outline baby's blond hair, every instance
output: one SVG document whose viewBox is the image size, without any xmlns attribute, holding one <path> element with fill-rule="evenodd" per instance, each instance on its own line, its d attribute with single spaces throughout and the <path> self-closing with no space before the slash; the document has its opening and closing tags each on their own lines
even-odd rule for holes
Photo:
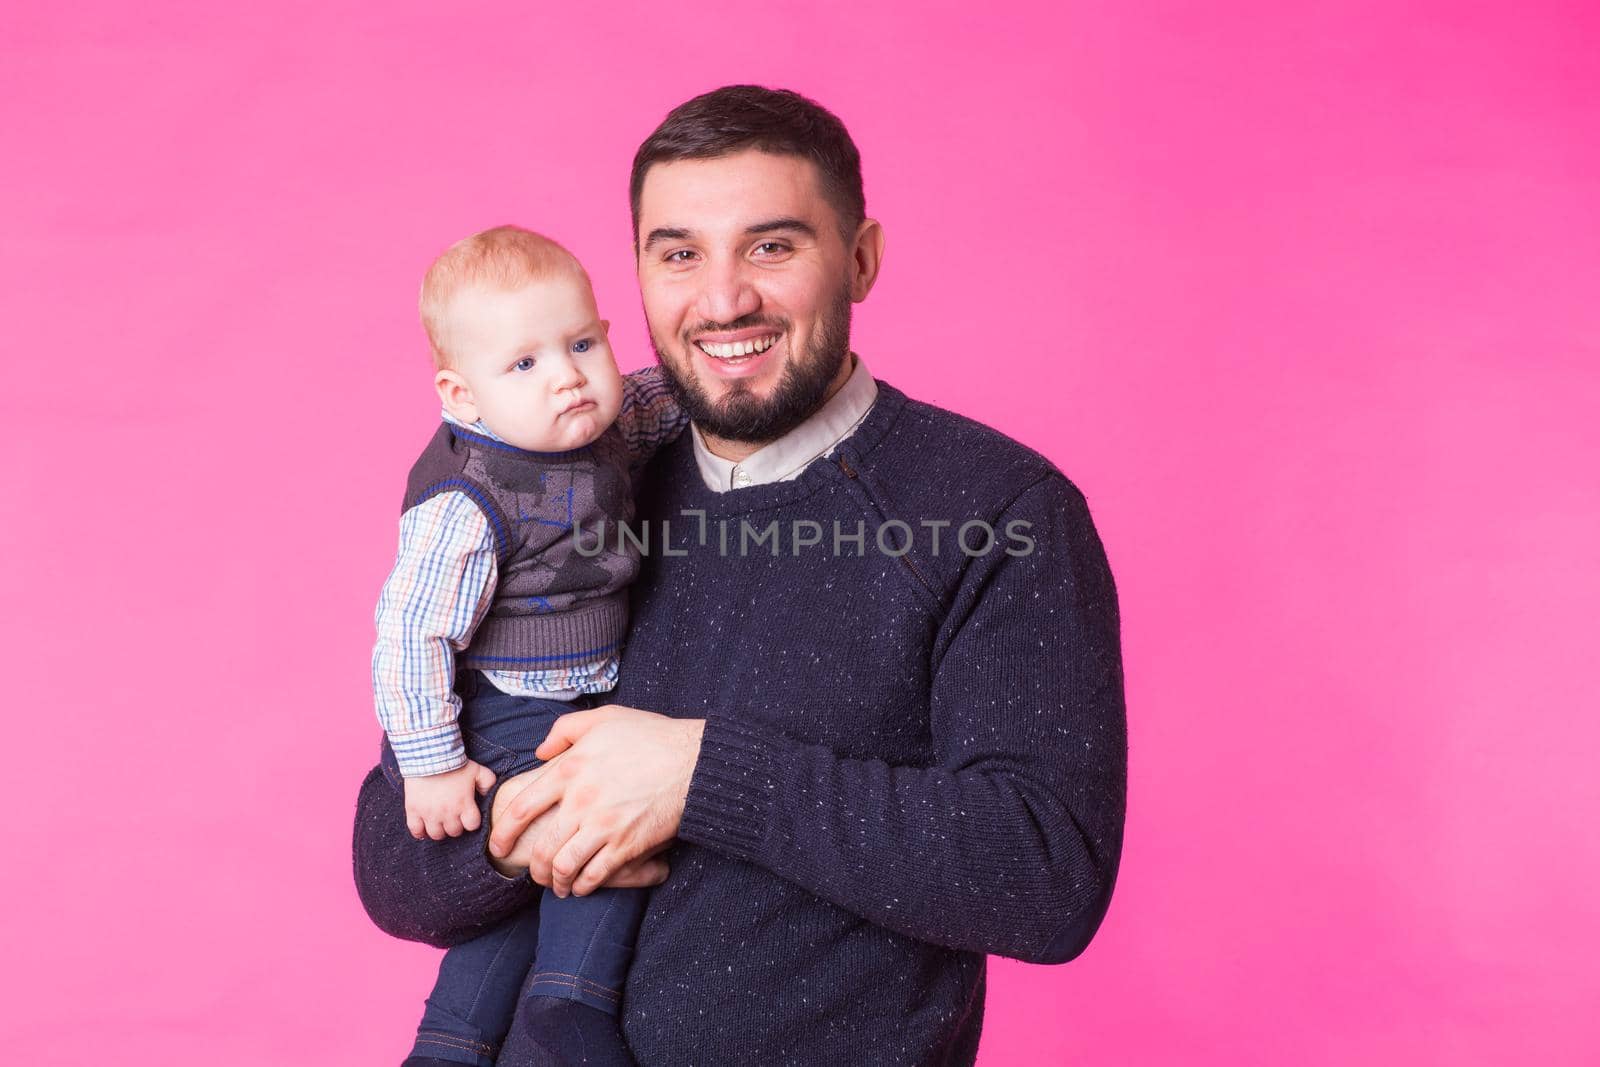
<svg viewBox="0 0 1600 1067">
<path fill-rule="evenodd" d="M 456 293 L 469 284 L 508 290 L 558 277 L 572 277 L 590 285 L 588 275 L 574 255 L 554 240 L 520 227 L 505 224 L 457 241 L 432 263 L 422 282 L 419 300 L 420 317 L 431 347 L 436 370 L 452 366 L 447 324 L 449 304 Z"/>
</svg>

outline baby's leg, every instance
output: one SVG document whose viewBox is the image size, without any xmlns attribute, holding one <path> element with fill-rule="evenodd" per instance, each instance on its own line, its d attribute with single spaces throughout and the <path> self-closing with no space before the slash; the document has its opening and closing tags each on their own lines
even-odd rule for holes
<svg viewBox="0 0 1600 1067">
<path fill-rule="evenodd" d="M 616 1015 L 640 920 L 648 897 L 647 889 L 599 889 L 585 896 L 558 897 L 547 888 L 540 903 L 537 951 L 527 993 L 581 1002 L 608 1014 Z"/>
<path fill-rule="evenodd" d="M 617 1016 L 629 961 L 648 896 L 648 889 L 600 889 L 586 896 L 559 898 L 547 889 L 540 903 L 537 954 L 525 993 L 529 999 L 521 1010 L 519 1033 L 508 1038 L 508 1046 L 525 1041 L 565 1061 L 616 1067 L 632 1067 L 633 1062 L 622 1036 Z"/>
<path fill-rule="evenodd" d="M 438 1061 L 493 1067 L 514 1015 L 539 939 L 540 922 L 536 911 L 530 908 L 476 939 L 451 948 L 444 957 L 433 993 L 428 999 L 409 1064 Z M 493 770 L 498 781 L 539 764 L 532 753 L 557 717 L 573 708 L 564 702 L 506 695 L 474 672 L 464 672 L 457 688 L 463 698 L 461 729 L 469 758 Z"/>
<path fill-rule="evenodd" d="M 513 917 L 482 936 L 447 950 L 433 992 L 427 999 L 412 1055 L 482 1067 L 493 1067 L 515 1011 L 523 981 L 535 952 L 539 926 L 537 914 L 530 910 Z"/>
</svg>

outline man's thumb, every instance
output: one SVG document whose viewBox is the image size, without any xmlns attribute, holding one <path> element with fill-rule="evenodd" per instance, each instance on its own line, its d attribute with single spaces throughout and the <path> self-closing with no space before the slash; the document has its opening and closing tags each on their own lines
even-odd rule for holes
<svg viewBox="0 0 1600 1067">
<path fill-rule="evenodd" d="M 550 730 L 535 752 L 537 758 L 547 761 L 572 746 L 575 742 L 586 730 L 588 710 L 566 713 L 556 719 Z"/>
</svg>

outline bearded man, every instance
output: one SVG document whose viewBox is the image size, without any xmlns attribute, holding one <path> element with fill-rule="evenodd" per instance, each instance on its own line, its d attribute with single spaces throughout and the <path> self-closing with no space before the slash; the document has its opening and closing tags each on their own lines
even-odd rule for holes
<svg viewBox="0 0 1600 1067">
<path fill-rule="evenodd" d="M 731 85 L 677 107 L 637 150 L 631 184 L 637 274 L 655 354 L 694 422 L 645 472 L 639 510 L 647 529 L 671 532 L 642 562 L 616 703 L 564 715 L 538 751 L 547 764 L 499 784 L 480 832 L 434 843 L 409 836 L 393 780 L 376 768 L 361 787 L 355 840 L 357 881 L 370 914 L 386 931 L 438 945 L 461 940 L 536 902 L 541 886 L 584 895 L 599 886 L 654 886 L 620 1009 L 626 1041 L 640 1064 L 972 1064 L 982 1024 L 987 953 L 1056 964 L 1080 955 L 1104 918 L 1119 866 L 1125 809 L 1126 733 L 1116 592 L 1083 496 L 1047 459 L 987 427 L 914 399 L 872 376 L 849 344 L 851 307 L 869 295 L 883 259 L 884 229 L 865 214 L 858 150 L 833 114 L 793 92 Z M 497 1059 L 502 1067 L 580 1060 L 581 1035 L 566 1049 L 535 1047 L 516 1024 Z"/>
</svg>

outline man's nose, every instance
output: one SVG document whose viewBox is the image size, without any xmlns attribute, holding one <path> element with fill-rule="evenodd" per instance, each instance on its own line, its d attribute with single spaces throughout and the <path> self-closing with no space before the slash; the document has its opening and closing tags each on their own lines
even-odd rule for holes
<svg viewBox="0 0 1600 1067">
<path fill-rule="evenodd" d="M 701 273 L 702 286 L 699 296 L 697 310 L 702 318 L 710 322 L 729 323 L 758 311 L 761 305 L 760 294 L 752 282 L 745 263 L 737 257 L 728 257 L 710 262 Z"/>
</svg>

